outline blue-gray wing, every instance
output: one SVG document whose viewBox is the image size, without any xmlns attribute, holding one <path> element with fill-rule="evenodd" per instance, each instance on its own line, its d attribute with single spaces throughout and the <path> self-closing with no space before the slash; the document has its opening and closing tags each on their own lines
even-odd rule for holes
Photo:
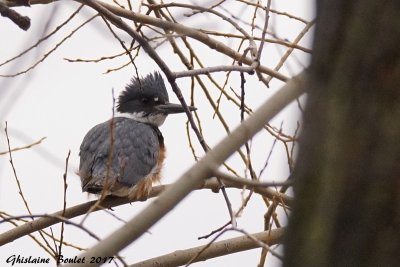
<svg viewBox="0 0 400 267">
<path fill-rule="evenodd" d="M 160 147 L 156 131 L 152 126 L 126 118 L 117 117 L 112 120 L 110 120 L 94 127 L 86 134 L 80 148 L 80 162 L 79 173 L 82 183 L 82 190 L 95 193 L 101 191 L 103 183 L 108 174 L 108 182 L 113 182 L 117 181 L 124 185 L 130 187 L 136 184 L 143 178 L 147 176 L 156 165 L 158 160 Z M 114 137 L 112 142 L 110 135 L 110 124 L 113 123 L 113 133 Z M 112 154 L 110 162 L 109 155 Z"/>
</svg>

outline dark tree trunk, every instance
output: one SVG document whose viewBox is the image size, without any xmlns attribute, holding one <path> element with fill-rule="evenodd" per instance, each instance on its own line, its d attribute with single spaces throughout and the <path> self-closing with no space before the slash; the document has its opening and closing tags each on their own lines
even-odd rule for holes
<svg viewBox="0 0 400 267">
<path fill-rule="evenodd" d="M 294 185 L 296 201 L 289 223 L 285 248 L 284 267 L 295 266 L 400 266 L 400 1 L 345 0 L 327 1 L 317 2 L 318 23 L 316 31 L 313 57 L 309 72 L 307 105 L 304 120 L 304 127 L 300 143 L 300 150 L 294 174 L 296 180 Z"/>
</svg>

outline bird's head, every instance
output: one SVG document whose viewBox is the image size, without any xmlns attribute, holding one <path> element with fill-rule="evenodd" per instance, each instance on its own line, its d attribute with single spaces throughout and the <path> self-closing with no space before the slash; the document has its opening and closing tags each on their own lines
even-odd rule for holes
<svg viewBox="0 0 400 267">
<path fill-rule="evenodd" d="M 184 113 L 184 109 L 182 105 L 178 104 L 169 103 L 169 97 L 162 77 L 157 71 L 154 74 L 150 74 L 145 77 L 140 79 L 132 78 L 131 82 L 126 87 L 124 91 L 120 94 L 118 103 L 117 110 L 121 115 L 138 121 L 151 124 L 157 126 L 162 126 L 168 114 Z M 189 110 L 192 111 L 196 110 L 196 107 L 188 106 Z"/>
</svg>

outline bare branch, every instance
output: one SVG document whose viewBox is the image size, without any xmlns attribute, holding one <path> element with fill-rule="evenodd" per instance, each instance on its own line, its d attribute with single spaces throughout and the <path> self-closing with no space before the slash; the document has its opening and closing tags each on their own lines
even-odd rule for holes
<svg viewBox="0 0 400 267">
<path fill-rule="evenodd" d="M 63 204 L 62 217 L 65 217 L 66 203 L 67 188 L 68 186 L 67 182 L 68 164 L 71 152 L 69 149 L 65 162 L 65 170 L 63 176 L 64 191 L 62 192 L 64 193 Z M 64 236 L 64 221 L 62 221 L 61 226 L 60 236 L 60 240 L 58 250 L 58 255 L 62 255 L 62 248 Z"/>
<path fill-rule="evenodd" d="M 14 152 L 26 149 L 28 149 L 39 144 L 44 140 L 46 139 L 46 137 L 42 137 L 42 138 L 35 142 L 28 145 L 22 147 L 18 147 L 11 149 L 8 151 L 6 151 L 0 152 L 0 155 L 4 155 L 9 153 L 9 151 Z"/>
<path fill-rule="evenodd" d="M 167 254 L 127 266 L 130 267 L 140 267 L 165 266 L 180 266 L 186 264 L 196 255 L 203 251 L 192 263 L 195 262 L 204 261 L 213 258 L 231 254 L 252 249 L 259 248 L 261 245 L 253 240 L 259 240 L 270 246 L 281 242 L 285 229 L 281 228 L 274 230 L 251 234 L 251 237 L 247 236 L 243 236 L 212 243 L 205 249 L 206 246 L 201 246 L 190 248 L 191 249 L 180 250 Z"/>
<path fill-rule="evenodd" d="M 306 25 L 303 29 L 298 35 L 293 42 L 293 44 L 298 44 L 298 43 L 311 28 L 311 27 L 315 25 L 315 20 L 314 20 L 310 22 L 306 24 Z M 288 58 L 294 50 L 294 47 L 290 47 L 282 57 L 277 65 L 274 69 L 276 71 L 280 71 L 278 70 L 282 67 L 284 63 Z M 269 76 L 266 80 L 267 80 L 267 84 L 268 83 L 272 80 L 273 76 Z"/>
<path fill-rule="evenodd" d="M 148 16 L 117 7 L 116 6 L 99 1 L 92 1 L 95 3 L 99 4 L 113 13 L 118 16 L 137 22 L 153 25 L 169 31 L 174 31 L 178 33 L 195 39 L 203 43 L 211 48 L 228 56 L 247 65 L 251 65 L 254 63 L 253 59 L 247 57 L 243 57 L 241 53 L 236 52 L 224 44 L 211 38 L 206 34 L 198 30 L 180 24 L 167 21 Z M 282 81 L 286 81 L 289 79 L 282 74 L 278 72 L 268 68 L 262 65 L 260 65 L 255 69 L 261 72 L 272 76 Z M 89 2 L 82 0 L 76 0 L 86 5 Z"/>
<path fill-rule="evenodd" d="M 87 20 L 79 26 L 72 31 L 71 33 L 66 36 L 49 51 L 45 54 L 42 57 L 42 58 L 37 61 L 32 65 L 26 69 L 22 71 L 12 74 L 0 74 L 0 77 L 3 77 L 10 78 L 18 76 L 22 74 L 24 74 L 32 70 L 36 67 L 41 63 L 59 47 L 70 38 L 75 33 L 81 28 L 92 20 L 97 17 L 97 14 Z"/>
<path fill-rule="evenodd" d="M 239 184 L 239 183 L 243 184 L 243 187 L 249 187 L 253 188 L 260 187 L 275 187 L 292 185 L 292 181 L 276 182 L 261 182 L 257 180 L 251 180 L 243 178 L 237 177 L 235 177 L 226 173 L 225 173 L 218 170 L 214 172 L 215 177 L 216 176 L 224 181 L 235 183 Z"/>
<path fill-rule="evenodd" d="M 1 63 L 0 62 L 0 67 L 22 56 L 27 53 L 31 50 L 38 46 L 38 45 L 49 38 L 70 22 L 75 15 L 78 14 L 84 5 L 81 5 L 78 9 L 67 18 L 64 22 L 59 25 L 51 32 L 45 36 L 41 38 L 34 44 L 29 47 L 17 55 Z"/>
<path fill-rule="evenodd" d="M 220 71 L 229 72 L 234 71 L 252 73 L 254 72 L 254 68 L 250 66 L 251 67 L 247 67 L 234 65 L 232 66 L 220 66 L 208 67 L 200 69 L 196 69 L 185 71 L 179 72 L 175 72 L 174 74 L 176 78 L 189 77 L 195 76 L 203 74 L 207 75 L 214 72 L 222 72 Z"/>
<path fill-rule="evenodd" d="M 93 206 L 97 207 L 91 212 L 95 212 L 101 210 L 108 209 L 129 203 L 141 201 L 145 201 L 145 199 L 141 200 L 137 200 L 130 202 L 130 200 L 126 198 L 108 196 L 101 203 L 96 204 L 98 200 L 94 200 L 65 209 L 52 214 L 47 218 L 42 218 L 32 221 L 26 221 L 25 224 L 19 226 L 1 234 L 0 235 L 0 246 L 6 244 L 26 235 L 45 228 L 60 222 L 62 222 L 56 218 L 61 217 L 68 219 L 80 216 L 87 213 Z M 293 202 L 293 198 L 267 188 L 256 188 L 255 192 L 260 194 L 268 198 L 275 199 L 283 205 L 287 205 L 290 206 Z M 200 187 L 196 190 L 205 189 L 210 189 L 214 192 L 218 192 L 220 189 L 219 183 L 213 179 L 209 179 Z M 153 198 L 159 195 L 167 188 L 172 185 L 162 185 L 153 187 L 149 195 L 149 198 Z M 242 183 L 227 181 L 225 184 L 226 188 L 235 188 L 242 189 L 243 187 Z"/>
<path fill-rule="evenodd" d="M 13 171 L 14 177 L 16 181 L 18 188 L 19 192 L 18 192 L 22 199 L 26 209 L 30 215 L 31 213 L 32 215 L 30 208 L 26 199 L 23 193 L 23 191 L 21 185 L 21 184 L 17 175 L 16 169 L 13 160 L 12 155 L 11 148 L 8 131 L 8 124 L 6 120 L 5 125 L 5 132 L 7 140 L 8 149 L 9 155 L 9 161 L 11 165 Z M 48 249 L 50 249 L 52 252 L 54 256 L 55 252 L 51 247 L 42 233 L 39 230 L 39 233 L 43 240 L 46 244 Z M 33 221 L 33 217 L 31 217 L 32 219 Z"/>
<path fill-rule="evenodd" d="M 18 25 L 18 27 L 26 31 L 30 28 L 30 19 L 29 17 L 20 15 L 19 13 L 5 5 L 3 2 L 0 2 L 0 12 L 1 16 L 6 17 L 7 17 L 17 25 Z M 28 6 L 30 5 L 28 4 L 27 4 Z"/>
</svg>

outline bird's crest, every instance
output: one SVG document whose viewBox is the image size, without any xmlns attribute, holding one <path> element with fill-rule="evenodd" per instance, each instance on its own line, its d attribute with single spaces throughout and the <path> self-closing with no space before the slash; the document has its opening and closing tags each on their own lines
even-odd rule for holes
<svg viewBox="0 0 400 267">
<path fill-rule="evenodd" d="M 163 78 L 159 72 L 149 73 L 146 77 L 140 79 L 136 78 L 137 77 L 132 78 L 130 83 L 126 85 L 125 90 L 120 94 L 118 104 L 118 108 L 119 108 L 126 103 L 132 101 L 136 100 L 140 100 L 144 98 L 155 99 L 153 98 L 158 97 L 165 102 L 168 102 L 169 100 L 168 94 L 165 86 Z"/>
</svg>

